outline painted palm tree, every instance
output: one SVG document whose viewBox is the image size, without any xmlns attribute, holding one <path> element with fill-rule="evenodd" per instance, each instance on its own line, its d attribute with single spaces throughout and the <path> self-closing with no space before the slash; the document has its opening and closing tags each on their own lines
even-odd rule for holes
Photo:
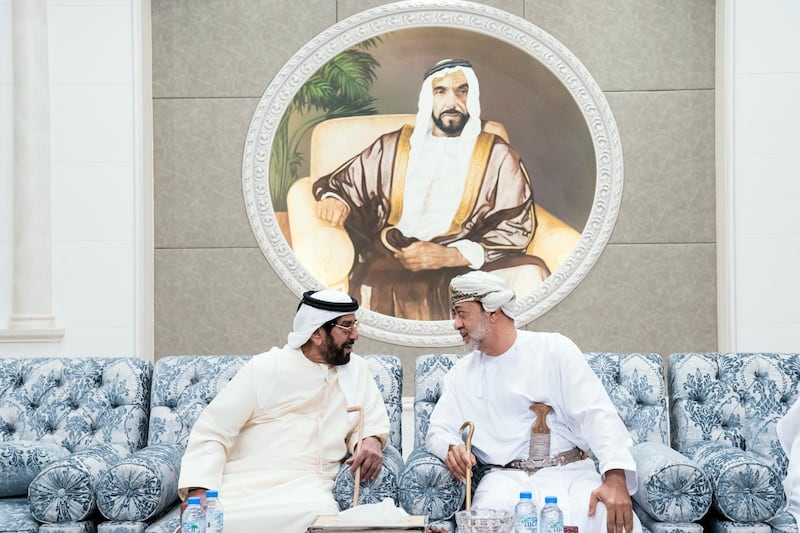
<svg viewBox="0 0 800 533">
<path fill-rule="evenodd" d="M 298 178 L 299 171 L 304 159 L 299 147 L 304 138 L 317 124 L 328 119 L 358 115 L 369 115 L 377 112 L 373 106 L 375 99 L 370 93 L 379 63 L 366 51 L 378 42 L 378 38 L 372 38 L 340 53 L 327 62 L 304 83 L 294 96 L 283 115 L 277 129 L 271 152 L 270 171 L 270 192 L 275 211 L 286 211 L 286 196 L 290 187 Z M 302 123 L 290 131 L 289 122 L 296 115 L 302 118 Z"/>
</svg>

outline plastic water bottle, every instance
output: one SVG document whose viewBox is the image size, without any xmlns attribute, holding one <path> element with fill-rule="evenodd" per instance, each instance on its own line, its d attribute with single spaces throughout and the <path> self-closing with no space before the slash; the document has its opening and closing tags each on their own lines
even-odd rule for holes
<svg viewBox="0 0 800 533">
<path fill-rule="evenodd" d="M 539 520 L 540 532 L 543 533 L 563 533 L 564 529 L 563 522 L 563 514 L 557 503 L 557 497 L 553 496 L 547 496 L 545 499 L 545 504 L 541 511 Z"/>
<path fill-rule="evenodd" d="M 514 523 L 515 533 L 538 533 L 538 515 L 536 506 L 533 502 L 531 492 L 520 492 L 520 498 L 515 507 L 514 514 Z"/>
<path fill-rule="evenodd" d="M 218 497 L 218 491 L 212 490 L 208 490 L 206 493 L 206 533 L 222 533 L 223 531 L 224 516 L 222 504 Z"/>
<path fill-rule="evenodd" d="M 190 497 L 187 501 L 187 506 L 183 514 L 181 521 L 181 533 L 205 533 L 206 529 L 206 516 L 205 509 L 201 506 L 201 497 Z"/>
</svg>

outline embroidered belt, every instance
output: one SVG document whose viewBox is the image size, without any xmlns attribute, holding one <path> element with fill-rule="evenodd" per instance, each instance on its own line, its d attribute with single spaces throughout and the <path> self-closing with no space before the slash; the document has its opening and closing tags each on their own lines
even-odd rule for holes
<svg viewBox="0 0 800 533">
<path fill-rule="evenodd" d="M 571 449 L 543 459 L 535 459 L 515 460 L 508 463 L 502 468 L 524 470 L 530 475 L 543 468 L 555 466 L 560 466 L 585 459 L 590 456 L 577 446 Z"/>
</svg>

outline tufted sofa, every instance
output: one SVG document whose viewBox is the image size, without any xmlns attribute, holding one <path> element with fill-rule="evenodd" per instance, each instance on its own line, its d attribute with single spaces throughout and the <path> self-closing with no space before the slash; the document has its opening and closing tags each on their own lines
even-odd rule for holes
<svg viewBox="0 0 800 533">
<path fill-rule="evenodd" d="M 45 358 L 29 359 L 1 358 L 0 363 L 0 516 L 0 531 L 33 533 L 38 531 L 79 533 L 92 531 L 98 518 L 95 491 L 98 480 L 112 464 L 145 446 L 151 379 L 151 364 L 137 358 Z"/>
<path fill-rule="evenodd" d="M 797 398 L 800 379 L 800 354 L 754 353 L 676 353 L 669 357 L 668 375 L 671 398 L 670 411 L 673 447 L 696 461 L 706 472 L 713 485 L 712 509 L 706 520 L 708 529 L 717 532 L 757 533 L 764 532 L 798 532 L 797 526 L 790 515 L 779 512 L 784 500 L 782 481 L 785 476 L 788 461 L 777 438 L 776 424 Z"/>
<path fill-rule="evenodd" d="M 653 532 L 700 533 L 703 527 L 695 522 L 705 514 L 711 502 L 711 487 L 706 474 L 696 463 L 669 447 L 669 426 L 662 358 L 656 354 L 640 353 L 591 353 L 586 355 L 588 363 L 601 380 L 635 443 L 633 454 L 638 466 L 639 490 L 634 496 L 634 507 L 644 526 Z M 409 456 L 400 483 L 399 501 L 410 514 L 428 514 L 431 522 L 444 529 L 453 530 L 453 514 L 464 506 L 465 485 L 457 481 L 447 470 L 442 461 L 427 452 L 424 444 L 431 413 L 441 393 L 441 377 L 462 357 L 457 355 L 437 354 L 418 357 L 415 364 L 414 435 L 414 449 Z M 479 465 L 474 473 L 474 486 L 480 483 L 482 471 Z"/>
<path fill-rule="evenodd" d="M 176 356 L 159 359 L 154 367 L 147 446 L 111 466 L 99 482 L 97 492 L 97 506 L 108 520 L 98 526 L 98 533 L 173 533 L 179 523 L 179 506 L 177 496 L 180 463 L 192 426 L 204 408 L 251 356 Z M 402 367 L 398 357 L 386 355 L 365 356 L 384 399 L 391 422 L 390 444 L 385 451 L 384 469 L 377 480 L 362 483 L 359 498 L 359 503 L 377 503 L 387 496 L 396 499 L 398 480 L 404 466 L 401 451 Z M 344 464 L 335 483 L 334 495 L 341 508 L 350 508 L 354 493 L 354 479 Z"/>
</svg>

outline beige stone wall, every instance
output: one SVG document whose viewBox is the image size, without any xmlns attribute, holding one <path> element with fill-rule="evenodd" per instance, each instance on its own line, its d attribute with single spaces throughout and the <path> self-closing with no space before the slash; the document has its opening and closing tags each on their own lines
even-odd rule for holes
<svg viewBox="0 0 800 533">
<path fill-rule="evenodd" d="M 714 2 L 707 0 L 603 0 L 498 0 L 487 3 L 527 19 L 555 36 L 582 61 L 604 92 L 615 116 L 622 140 L 625 168 L 624 194 L 616 228 L 602 257 L 581 284 L 560 304 L 526 327 L 530 329 L 559 331 L 573 338 L 584 351 L 647 351 L 667 355 L 677 351 L 717 349 L 716 322 L 714 132 Z M 187 0 L 152 3 L 155 170 L 155 357 L 173 354 L 257 353 L 284 342 L 298 300 L 272 270 L 252 236 L 242 199 L 240 160 L 252 111 L 272 77 L 303 44 L 337 21 L 383 2 L 348 0 Z M 413 395 L 413 362 L 416 355 L 461 348 L 408 348 L 362 337 L 357 346 L 360 353 L 394 353 L 404 358 L 406 395 Z"/>
</svg>

